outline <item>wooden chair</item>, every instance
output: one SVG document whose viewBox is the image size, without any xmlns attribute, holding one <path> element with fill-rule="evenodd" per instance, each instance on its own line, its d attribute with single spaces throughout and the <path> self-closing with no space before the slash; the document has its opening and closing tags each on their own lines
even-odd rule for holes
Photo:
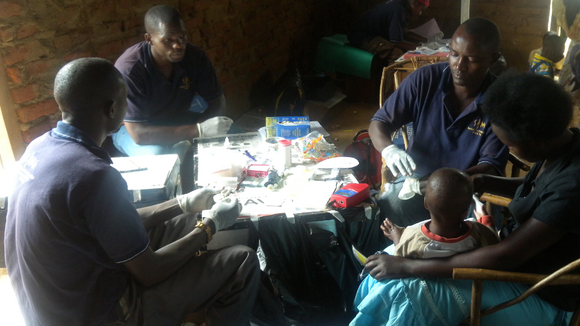
<svg viewBox="0 0 580 326">
<path fill-rule="evenodd" d="M 397 89 L 404 78 L 414 71 L 423 66 L 439 62 L 448 61 L 448 57 L 432 56 L 416 56 L 409 59 L 394 63 L 387 67 L 383 68 L 381 79 L 379 95 L 379 107 L 381 107 L 391 91 L 391 84 L 393 87 L 393 91 Z"/>
<path fill-rule="evenodd" d="M 485 316 L 519 303 L 546 286 L 553 285 L 576 285 L 580 284 L 580 274 L 566 274 L 580 266 L 580 259 L 572 262 L 553 273 L 548 275 L 498 271 L 473 268 L 455 268 L 453 271 L 453 279 L 469 280 L 473 280 L 470 317 L 463 321 L 461 325 L 479 326 L 481 317 Z M 481 300 L 483 285 L 483 281 L 495 281 L 528 284 L 534 284 L 530 288 L 519 296 L 511 300 L 481 311 Z M 570 325 L 573 326 L 580 326 L 580 307 L 578 307 L 574 313 Z"/>
</svg>

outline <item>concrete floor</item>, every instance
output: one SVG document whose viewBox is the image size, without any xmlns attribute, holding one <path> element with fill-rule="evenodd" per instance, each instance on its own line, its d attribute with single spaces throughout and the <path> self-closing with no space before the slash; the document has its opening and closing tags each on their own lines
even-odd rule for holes
<svg viewBox="0 0 580 326">
<path fill-rule="evenodd" d="M 368 129 L 370 120 L 378 109 L 378 105 L 350 101 L 347 98 L 329 109 L 320 122 L 323 127 L 329 132 L 331 140 L 342 154 L 345 148 L 352 143 L 353 139 L 357 132 L 363 129 Z"/>
</svg>

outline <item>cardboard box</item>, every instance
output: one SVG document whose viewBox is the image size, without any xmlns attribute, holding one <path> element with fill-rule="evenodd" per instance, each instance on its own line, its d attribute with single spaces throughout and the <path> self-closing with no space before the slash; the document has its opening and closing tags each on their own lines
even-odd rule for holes
<svg viewBox="0 0 580 326">
<path fill-rule="evenodd" d="M 152 156 L 154 155 L 128 157 L 113 157 L 113 167 L 119 170 L 126 181 L 130 195 L 133 199 L 133 205 L 137 208 L 153 205 L 166 201 L 173 198 L 177 195 L 181 194 L 180 169 L 179 155 L 173 154 Z"/>
<path fill-rule="evenodd" d="M 266 127 L 267 137 L 282 137 L 286 139 L 294 139 L 302 137 L 310 133 L 310 125 L 308 116 L 288 116 L 286 117 L 266 117 Z"/>
</svg>

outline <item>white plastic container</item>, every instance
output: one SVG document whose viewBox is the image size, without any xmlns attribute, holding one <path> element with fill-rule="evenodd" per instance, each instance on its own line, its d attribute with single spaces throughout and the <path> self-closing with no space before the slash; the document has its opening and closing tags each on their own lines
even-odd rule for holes
<svg viewBox="0 0 580 326">
<path fill-rule="evenodd" d="M 280 140 L 279 139 L 278 144 L 279 166 L 286 168 L 287 168 L 291 167 L 292 163 L 291 154 L 291 148 L 292 142 L 289 140 L 283 139 L 285 140 Z"/>
</svg>

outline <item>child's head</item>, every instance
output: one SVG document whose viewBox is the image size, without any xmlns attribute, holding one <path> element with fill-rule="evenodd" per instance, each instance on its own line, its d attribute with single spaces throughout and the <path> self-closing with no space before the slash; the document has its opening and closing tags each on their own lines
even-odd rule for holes
<svg viewBox="0 0 580 326">
<path fill-rule="evenodd" d="M 425 197 L 425 207 L 430 211 L 431 219 L 441 224 L 456 225 L 466 218 L 472 201 L 473 189 L 473 184 L 471 178 L 465 173 L 459 170 L 452 168 L 441 168 L 432 173 L 427 182 Z"/>
<path fill-rule="evenodd" d="M 564 57 L 565 39 L 561 37 L 556 33 L 552 31 L 550 31 L 544 34 L 543 40 L 542 51 L 541 55 L 555 63 L 560 61 Z"/>
</svg>

